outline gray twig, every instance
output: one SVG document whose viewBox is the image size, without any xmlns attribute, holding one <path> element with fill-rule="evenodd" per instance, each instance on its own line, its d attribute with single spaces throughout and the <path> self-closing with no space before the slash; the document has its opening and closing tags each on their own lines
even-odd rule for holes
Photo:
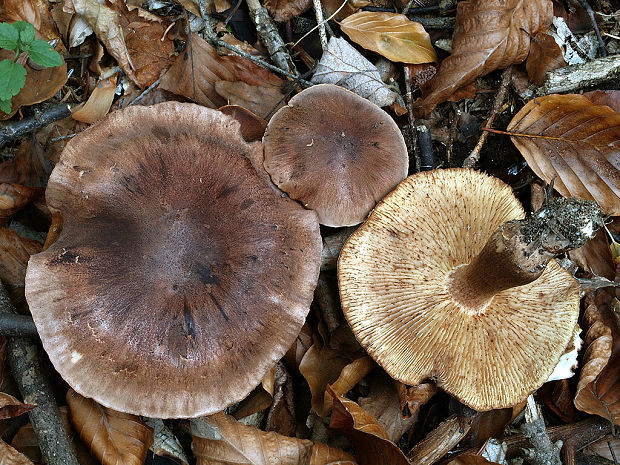
<svg viewBox="0 0 620 465">
<path fill-rule="evenodd" d="M 0 313 L 0 336 L 12 337 L 27 336 L 33 336 L 37 335 L 37 330 L 31 316 L 7 313 Z"/>
<path fill-rule="evenodd" d="M 17 338 L 13 337 L 8 339 L 7 348 L 7 357 L 11 371 L 25 403 L 36 405 L 29 415 L 43 458 L 48 465 L 79 465 L 76 456 L 61 419 L 51 386 L 43 373 L 37 347 L 32 341 L 26 338 Z M 0 312 L 9 313 L 15 313 L 14 307 L 2 283 L 0 281 Z"/>
<path fill-rule="evenodd" d="M 599 46 L 599 54 L 602 58 L 607 56 L 607 50 L 603 39 L 601 35 L 599 27 L 594 15 L 594 12 L 592 8 L 586 0 L 578 0 L 582 7 L 584 8 L 588 15 L 591 23 L 596 34 Z"/>
<path fill-rule="evenodd" d="M 22 120 L 9 123 L 0 129 L 0 148 L 8 142 L 17 138 L 22 135 L 28 133 L 71 115 L 71 104 L 63 104 L 35 110 L 35 114 L 31 117 L 23 118 Z"/>
<path fill-rule="evenodd" d="M 322 7 L 321 0 L 313 0 L 313 4 L 315 12 L 321 45 L 323 51 L 327 50 L 328 44 L 327 36 L 325 26 L 325 21 L 323 15 L 323 11 Z"/>
<path fill-rule="evenodd" d="M 416 173 L 420 171 L 421 167 L 420 157 L 417 148 L 417 142 L 416 131 L 414 126 L 415 118 L 413 111 L 413 102 L 411 82 L 411 77 L 409 68 L 405 63 L 404 68 L 404 77 L 406 93 L 405 94 L 405 99 L 409 120 L 409 124 L 406 130 L 407 134 L 409 158 L 413 155 Z"/>
<path fill-rule="evenodd" d="M 581 64 L 568 66 L 547 72 L 547 79 L 543 85 L 536 92 L 537 96 L 549 95 L 555 93 L 570 92 L 607 83 L 616 83 L 620 78 L 620 54 L 600 58 Z"/>
<path fill-rule="evenodd" d="M 528 439 L 532 448 L 525 450 L 527 461 L 533 465 L 562 465 L 560 458 L 560 450 L 562 445 L 562 441 L 557 441 L 554 445 L 551 441 L 547 432 L 546 427 L 539 408 L 536 404 L 532 395 L 527 398 L 527 404 L 525 412 L 526 421 L 521 428 L 523 433 Z"/>
</svg>

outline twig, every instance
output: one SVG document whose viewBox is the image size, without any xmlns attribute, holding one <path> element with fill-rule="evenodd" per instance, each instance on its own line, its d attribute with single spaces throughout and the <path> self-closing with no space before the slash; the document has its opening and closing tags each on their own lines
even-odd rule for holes
<svg viewBox="0 0 620 465">
<path fill-rule="evenodd" d="M 420 171 L 428 171 L 434 169 L 435 165 L 435 159 L 432 145 L 431 134 L 428 128 L 425 124 L 417 124 L 416 129 L 420 154 Z"/>
<path fill-rule="evenodd" d="M 12 122 L 0 128 L 0 148 L 8 142 L 17 138 L 20 136 L 52 123 L 58 120 L 71 116 L 71 104 L 63 104 L 55 106 L 39 109 L 35 109 L 35 115 L 25 118 L 19 121 Z"/>
<path fill-rule="evenodd" d="M 512 77 L 512 67 L 508 67 L 503 72 L 499 90 L 496 95 L 493 104 L 491 114 L 485 125 L 485 126 L 490 128 L 500 110 L 508 90 L 508 85 Z M 464 160 L 463 165 L 464 168 L 473 168 L 478 163 L 480 156 L 480 152 L 488 136 L 488 131 L 483 131 L 478 142 L 468 157 Z"/>
<path fill-rule="evenodd" d="M 321 0 L 313 0 L 313 4 L 315 12 L 319 34 L 320 41 L 321 45 L 323 51 L 327 50 L 328 44 L 324 18 L 323 15 L 323 11 L 322 7 Z"/>
<path fill-rule="evenodd" d="M 525 415 L 526 420 L 521 429 L 524 435 L 528 438 L 531 448 L 525 450 L 526 457 L 527 461 L 533 465 L 562 465 L 560 458 L 560 452 L 562 441 L 556 441 L 556 444 L 552 443 L 547 432 L 545 424 L 539 406 L 536 404 L 532 395 L 529 395 L 527 401 Z"/>
<path fill-rule="evenodd" d="M 462 113 L 458 107 L 453 104 L 454 110 L 453 120 L 450 127 L 447 146 L 446 151 L 447 167 L 451 167 L 451 157 L 453 149 L 453 142 L 456 137 L 461 118 Z"/>
<path fill-rule="evenodd" d="M 406 16 L 412 21 L 417 22 L 423 25 L 425 29 L 453 29 L 455 26 L 455 17 L 438 17 L 416 16 L 410 16 Z"/>
<path fill-rule="evenodd" d="M 36 405 L 29 415 L 43 458 L 48 465 L 79 465 L 70 441 L 63 425 L 50 383 L 44 376 L 37 350 L 37 346 L 30 340 L 25 338 L 9 338 L 7 345 L 7 357 L 11 371 L 25 403 Z M 0 312 L 15 313 L 15 309 L 8 296 L 4 287 L 0 281 Z"/>
<path fill-rule="evenodd" d="M 0 336 L 12 337 L 27 336 L 32 336 L 37 335 L 37 330 L 31 316 L 8 313 L 0 313 Z"/>
<path fill-rule="evenodd" d="M 258 0 L 246 0 L 250 13 L 250 15 L 256 27 L 259 36 L 269 52 L 271 58 L 277 66 L 296 76 L 298 73 L 274 22 L 270 16 L 266 8 L 262 7 Z"/>
<path fill-rule="evenodd" d="M 159 78 L 142 92 L 133 100 L 126 106 L 131 106 L 137 103 L 138 102 L 154 89 L 154 88 L 158 86 L 161 81 L 163 77 L 163 73 Z"/>
<path fill-rule="evenodd" d="M 423 6 L 425 5 L 418 0 L 409 0 L 407 4 L 404 9 L 403 8 L 402 14 L 406 15 L 412 6 L 414 2 L 419 6 Z"/>
<path fill-rule="evenodd" d="M 413 101 L 411 83 L 411 79 L 409 67 L 405 63 L 404 68 L 404 77 L 406 93 L 405 94 L 405 99 L 409 120 L 409 124 L 406 130 L 407 132 L 409 159 L 413 154 L 415 167 L 415 173 L 420 172 L 421 167 L 421 163 L 417 148 L 417 140 L 416 133 L 414 128 L 415 118 L 413 111 Z"/>
<path fill-rule="evenodd" d="M 541 96 L 556 93 L 569 92 L 607 83 L 616 83 L 620 78 L 620 54 L 616 54 L 611 56 L 600 58 L 581 64 L 568 66 L 547 72 L 547 81 L 536 91 L 536 96 Z"/>
<path fill-rule="evenodd" d="M 201 17 L 203 21 L 203 34 L 208 42 L 213 43 L 217 38 L 217 37 L 214 31 L 213 22 L 210 16 L 209 16 L 205 0 L 198 0 L 198 4 Z"/>
<path fill-rule="evenodd" d="M 599 55 L 602 57 L 606 57 L 608 54 L 596 20 L 594 14 L 594 12 L 592 8 L 586 0 L 578 0 L 582 7 L 584 8 L 588 15 L 591 23 L 596 34 L 599 46 Z"/>
</svg>

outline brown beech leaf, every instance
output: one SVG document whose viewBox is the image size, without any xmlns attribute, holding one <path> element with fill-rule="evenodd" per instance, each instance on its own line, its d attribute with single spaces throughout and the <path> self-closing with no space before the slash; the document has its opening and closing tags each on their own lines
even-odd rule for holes
<svg viewBox="0 0 620 465">
<path fill-rule="evenodd" d="M 223 113 L 233 117 L 240 123 L 241 132 L 243 137 L 247 142 L 251 142 L 262 139 L 262 138 L 267 126 L 267 121 L 245 108 L 237 105 L 227 105 L 217 109 Z"/>
<path fill-rule="evenodd" d="M 72 118 L 78 121 L 90 124 L 100 120 L 109 112 L 116 90 L 116 76 L 100 81 L 95 88 L 85 103 L 76 109 L 72 110 Z"/>
<path fill-rule="evenodd" d="M 35 405 L 25 404 L 20 401 L 14 397 L 10 395 L 0 391 L 0 419 L 5 420 L 3 419 L 12 418 L 21 415 L 35 408 Z"/>
<path fill-rule="evenodd" d="M 450 461 L 447 465 L 489 465 L 498 464 L 495 462 L 491 462 L 481 456 L 477 455 L 464 455 L 456 458 Z"/>
<path fill-rule="evenodd" d="M 358 404 L 342 396 L 337 395 L 327 388 L 333 395 L 333 408 L 330 428 L 338 430 L 348 438 L 354 446 L 356 457 L 361 465 L 375 465 L 379 463 L 394 465 L 409 465 L 409 462 L 403 452 L 392 442 L 388 438 L 387 434 L 374 417 L 365 412 Z"/>
<path fill-rule="evenodd" d="M 274 366 L 264 377 L 260 385 L 259 385 L 240 403 L 239 408 L 235 411 L 234 416 L 236 419 L 240 419 L 255 413 L 261 411 L 270 406 L 273 400 L 275 381 L 275 377 L 276 367 Z"/>
<path fill-rule="evenodd" d="M 38 187 L 31 187 L 17 184 L 7 183 L 0 183 L 0 225 L 4 224 L 6 220 L 19 211 L 42 194 L 45 189 Z"/>
<path fill-rule="evenodd" d="M 230 82 L 223 80 L 215 82 L 215 89 L 218 94 L 227 100 L 230 105 L 238 105 L 263 118 L 267 118 L 274 113 L 276 110 L 285 105 L 285 95 L 282 91 L 279 86 L 262 86 L 250 85 L 241 81 Z"/>
<path fill-rule="evenodd" d="M 348 35 L 350 39 L 365 48 L 380 54 L 390 60 L 412 64 L 436 62 L 437 57 L 429 36 L 421 24 L 410 20 L 405 15 L 386 12 L 379 12 L 361 11 L 347 17 L 340 24 L 342 31 Z"/>
<path fill-rule="evenodd" d="M 0 13 L 0 21 L 8 22 L 23 21 L 28 22 L 33 25 L 37 34 L 37 38 L 41 38 L 47 41 L 55 39 L 62 40 L 58 33 L 51 15 L 49 12 L 50 3 L 46 0 L 3 0 L 2 5 L 2 10 Z M 61 43 L 59 47 L 64 47 Z"/>
<path fill-rule="evenodd" d="M 162 419 L 145 418 L 145 423 L 154 430 L 154 441 L 151 449 L 155 455 L 169 457 L 182 465 L 189 465 L 189 463 L 185 453 L 179 441 L 172 431 L 165 425 Z"/>
<path fill-rule="evenodd" d="M 307 440 L 283 436 L 272 432 L 265 432 L 257 428 L 245 425 L 237 421 L 232 417 L 222 413 L 191 420 L 191 428 L 194 453 L 197 459 L 197 465 L 212 465 L 225 464 L 248 465 L 356 465 L 353 456 L 341 450 Z"/>
<path fill-rule="evenodd" d="M 521 135 L 512 135 L 511 139 L 536 175 L 548 183 L 554 178 L 554 187 L 562 196 L 575 196 L 596 201 L 607 214 L 620 215 L 620 115 L 607 106 L 595 105 L 582 95 L 549 95 L 531 100 L 517 113 L 508 126 L 507 131 Z"/>
<path fill-rule="evenodd" d="M 620 90 L 596 90 L 583 93 L 582 95 L 589 99 L 593 103 L 597 105 L 606 105 L 608 106 L 618 113 L 620 113 Z"/>
<path fill-rule="evenodd" d="M 563 58 L 562 51 L 553 37 L 544 31 L 539 31 L 534 37 L 532 41 L 529 55 L 527 59 L 526 68 L 529 78 L 538 85 L 542 85 L 545 81 L 547 72 L 567 65 Z"/>
<path fill-rule="evenodd" d="M 15 465 L 34 465 L 30 460 L 15 449 L 4 442 L 0 440 L 0 464 Z"/>
<path fill-rule="evenodd" d="M 197 35 L 193 34 L 187 37 L 185 52 L 181 53 L 163 76 L 159 87 L 172 93 L 186 97 L 197 103 L 212 108 L 217 108 L 228 104 L 227 100 L 218 94 L 214 85 L 219 81 L 241 81 L 251 86 L 280 87 L 284 81 L 253 63 L 247 58 L 236 56 L 220 56 L 213 47 Z"/>
<path fill-rule="evenodd" d="M 30 256 L 41 251 L 42 245 L 37 241 L 20 237 L 14 230 L 4 227 L 0 227 L 0 279 L 7 285 L 18 287 L 23 287 L 25 278 L 26 267 Z"/>
<path fill-rule="evenodd" d="M 590 240 L 582 247 L 569 252 L 570 259 L 574 261 L 583 269 L 597 276 L 600 276 L 613 281 L 616 275 L 616 268 L 614 262 L 607 233 L 603 228 L 596 233 L 593 239 Z M 620 232 L 620 218 L 616 217 L 611 222 L 606 225 L 609 230 Z"/>
<path fill-rule="evenodd" d="M 264 0 L 263 5 L 269 12 L 276 22 L 285 22 L 299 15 L 307 10 L 312 4 L 312 0 Z"/>
<path fill-rule="evenodd" d="M 620 380 L 618 369 L 620 365 L 620 328 L 619 324 L 620 308 L 620 302 L 615 296 L 614 290 L 603 289 L 596 292 L 595 297 L 591 298 L 584 315 L 584 325 L 587 331 L 584 343 L 585 350 L 581 372 L 574 403 L 577 408 L 588 413 L 598 415 L 611 421 L 616 425 L 620 425 Z"/>
<path fill-rule="evenodd" d="M 469 0 L 458 3 L 455 28 L 453 38 L 453 53 L 442 62 L 437 74 L 429 83 L 423 101 L 415 103 L 425 113 L 429 113 L 438 104 L 444 101 L 458 89 L 472 82 L 478 77 L 485 75 L 494 70 L 505 68 L 510 65 L 523 62 L 528 56 L 531 38 L 541 31 L 547 30 L 553 16 L 552 0 Z"/>
<path fill-rule="evenodd" d="M 71 414 L 71 421 L 74 428 L 83 441 L 90 446 L 92 454 L 100 460 L 103 465 L 143 465 L 149 449 L 153 441 L 153 430 L 142 422 L 137 416 L 120 412 L 101 406 L 91 399 L 84 398 L 71 389 L 67 392 L 67 400 Z"/>
<path fill-rule="evenodd" d="M 344 367 L 336 380 L 329 385 L 330 391 L 325 391 L 324 400 L 323 411 L 318 413 L 322 416 L 326 416 L 331 410 L 333 397 L 330 392 L 340 395 L 345 395 L 350 390 L 377 366 L 370 356 L 365 356 L 355 360 Z"/>
<path fill-rule="evenodd" d="M 409 386 L 398 381 L 394 381 L 399 399 L 401 413 L 403 417 L 410 417 L 417 414 L 420 407 L 430 400 L 439 390 L 435 383 L 432 382 L 422 383 L 416 386 Z"/>
</svg>

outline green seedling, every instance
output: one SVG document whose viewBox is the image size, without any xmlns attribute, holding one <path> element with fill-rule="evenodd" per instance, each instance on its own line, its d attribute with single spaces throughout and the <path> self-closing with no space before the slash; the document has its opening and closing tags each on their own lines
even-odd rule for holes
<svg viewBox="0 0 620 465">
<path fill-rule="evenodd" d="M 14 52 L 15 56 L 13 60 L 7 59 L 0 61 L 0 110 L 7 114 L 11 111 L 11 99 L 18 94 L 24 86 L 27 72 L 24 66 L 17 61 L 21 54 L 26 52 L 31 61 L 42 67 L 54 67 L 63 65 L 63 61 L 59 53 L 51 47 L 48 42 L 35 38 L 35 29 L 29 22 L 18 21 L 11 24 L 7 23 L 0 23 L 0 47 Z"/>
</svg>

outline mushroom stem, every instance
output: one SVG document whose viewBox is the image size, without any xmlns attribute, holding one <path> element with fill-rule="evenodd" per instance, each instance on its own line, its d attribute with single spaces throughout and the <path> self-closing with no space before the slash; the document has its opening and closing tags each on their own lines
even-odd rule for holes
<svg viewBox="0 0 620 465">
<path fill-rule="evenodd" d="M 504 290 L 533 282 L 542 274 L 549 261 L 560 254 L 582 246 L 603 226 L 603 213 L 595 202 L 576 198 L 557 198 L 550 201 L 537 212 L 524 219 L 506 222 L 493 233 L 482 250 L 470 263 L 455 267 L 447 276 L 447 286 L 454 300 L 472 313 L 483 314 L 486 307 L 496 294 Z"/>
</svg>

